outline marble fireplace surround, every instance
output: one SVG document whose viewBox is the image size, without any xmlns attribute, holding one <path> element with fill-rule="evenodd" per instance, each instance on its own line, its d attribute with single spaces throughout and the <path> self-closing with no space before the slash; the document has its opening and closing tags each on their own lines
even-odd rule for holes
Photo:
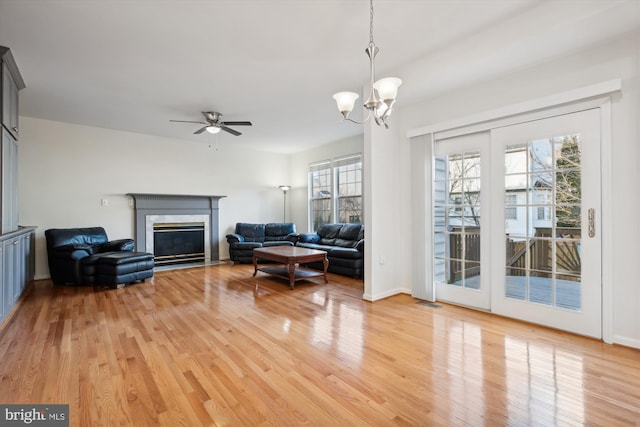
<svg viewBox="0 0 640 427">
<path fill-rule="evenodd" d="M 135 243 L 137 251 L 148 251 L 147 248 L 153 248 L 153 242 L 148 242 L 152 235 L 147 232 L 150 224 L 152 229 L 153 222 L 162 222 L 179 221 L 188 222 L 192 221 L 205 222 L 205 255 L 205 263 L 215 262 L 219 261 L 219 212 L 218 201 L 225 196 L 205 195 L 150 194 L 146 193 L 128 193 L 127 195 L 133 198 L 135 217 Z"/>
</svg>

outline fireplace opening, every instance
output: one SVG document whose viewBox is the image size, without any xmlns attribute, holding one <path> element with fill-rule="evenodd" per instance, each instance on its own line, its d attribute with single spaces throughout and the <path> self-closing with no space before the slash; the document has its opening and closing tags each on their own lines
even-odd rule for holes
<svg viewBox="0 0 640 427">
<path fill-rule="evenodd" d="M 155 264 L 159 266 L 166 265 L 190 263 L 201 262 L 205 262 L 205 226 L 204 222 L 193 222 L 189 223 L 157 223 L 153 224 L 154 255 Z"/>
</svg>

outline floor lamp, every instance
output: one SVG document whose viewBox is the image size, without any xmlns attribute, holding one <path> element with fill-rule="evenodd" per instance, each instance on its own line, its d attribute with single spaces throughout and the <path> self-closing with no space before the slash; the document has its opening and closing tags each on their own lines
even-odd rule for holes
<svg viewBox="0 0 640 427">
<path fill-rule="evenodd" d="M 279 188 L 283 193 L 283 222 L 287 223 L 286 222 L 286 199 L 287 193 L 290 189 L 291 187 L 288 185 L 280 185 Z"/>
</svg>

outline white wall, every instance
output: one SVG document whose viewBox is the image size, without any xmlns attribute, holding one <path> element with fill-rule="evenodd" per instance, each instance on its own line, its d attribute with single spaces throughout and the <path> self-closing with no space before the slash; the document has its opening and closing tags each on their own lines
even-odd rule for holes
<svg viewBox="0 0 640 427">
<path fill-rule="evenodd" d="M 637 195 L 640 176 L 640 110 L 640 32 L 636 31 L 601 45 L 527 69 L 517 71 L 457 90 L 416 105 L 396 108 L 394 115 L 403 132 L 464 117 L 473 114 L 527 101 L 622 77 L 622 95 L 613 96 L 612 113 L 612 184 L 613 218 L 607 219 L 613 228 L 613 265 L 607 266 L 613 273 L 613 341 L 626 345 L 640 347 L 640 288 L 637 277 L 638 243 L 640 239 L 640 221 L 637 214 L 640 210 L 640 199 Z M 399 172 L 411 165 L 409 154 L 405 153 Z M 402 203 L 410 207 L 411 200 L 407 198 Z M 423 263 L 422 259 L 414 259 L 413 263 Z"/>
<path fill-rule="evenodd" d="M 44 229 L 103 225 L 110 239 L 134 237 L 134 211 L 126 193 L 150 193 L 224 195 L 220 202 L 220 259 L 228 259 L 228 246 L 224 236 L 233 230 L 236 222 L 281 222 L 283 213 L 282 194 L 278 187 L 289 180 L 290 155 L 254 151 L 234 146 L 232 142 L 223 140 L 210 146 L 207 142 L 200 143 L 29 118 L 20 116 L 21 134 L 19 144 L 19 184 L 20 224 L 37 226 L 36 241 L 36 279 L 49 277 L 47 262 Z M 108 206 L 101 206 L 101 199 L 108 199 Z"/>
<path fill-rule="evenodd" d="M 409 144 L 404 142 L 404 133 L 401 127 L 392 122 L 389 129 L 382 128 L 371 121 L 365 124 L 365 154 L 364 158 L 365 202 L 365 222 L 371 230 L 365 249 L 365 299 L 373 301 L 400 293 L 411 293 L 412 263 L 418 261 L 411 258 L 412 233 L 413 229 L 411 222 L 410 175 L 411 167 L 403 163 L 409 156 Z"/>
<path fill-rule="evenodd" d="M 334 142 L 309 150 L 291 155 L 291 173 L 290 175 L 292 188 L 288 200 L 288 208 L 292 219 L 295 224 L 298 232 L 309 232 L 308 215 L 309 206 L 308 201 L 308 173 L 310 164 L 326 160 L 330 160 L 349 155 L 363 152 L 363 135 L 358 135 L 350 138 Z M 344 122 L 344 126 L 360 126 Z"/>
</svg>

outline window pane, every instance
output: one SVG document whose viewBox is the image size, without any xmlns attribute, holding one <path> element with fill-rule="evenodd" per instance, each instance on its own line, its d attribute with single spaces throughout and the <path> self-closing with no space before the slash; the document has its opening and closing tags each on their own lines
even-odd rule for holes
<svg viewBox="0 0 640 427">
<path fill-rule="evenodd" d="M 464 176 L 467 178 L 480 178 L 480 157 L 478 153 L 472 153 L 470 154 L 465 154 L 463 163 L 464 171 Z"/>
<path fill-rule="evenodd" d="M 553 159 L 550 141 L 545 139 L 546 140 L 535 140 L 530 143 L 530 171 L 551 170 L 553 163 Z"/>
<path fill-rule="evenodd" d="M 449 170 L 448 177 L 451 180 L 461 179 L 463 176 L 463 164 L 462 155 L 449 155 L 448 170 Z"/>
<path fill-rule="evenodd" d="M 530 268 L 533 269 L 543 271 L 552 271 L 552 252 L 553 246 L 551 240 L 539 239 L 532 239 L 528 249 L 530 260 Z"/>
<path fill-rule="evenodd" d="M 471 261 L 480 261 L 480 252 L 481 248 L 480 243 L 480 227 L 475 230 L 470 230 L 473 231 L 464 236 L 465 240 L 465 254 L 464 259 Z"/>
<path fill-rule="evenodd" d="M 561 240 L 556 242 L 555 261 L 556 259 L 556 271 L 559 273 L 559 277 L 565 278 L 564 275 L 575 276 L 580 276 L 581 272 L 581 265 L 580 242 L 581 241 Z"/>
<path fill-rule="evenodd" d="M 527 149 L 526 145 L 516 145 L 512 146 L 507 146 L 505 153 L 505 175 L 518 174 L 523 174 L 527 172 Z"/>
<path fill-rule="evenodd" d="M 347 223 L 361 223 L 361 217 L 362 207 L 361 205 L 362 199 L 359 195 L 354 197 L 342 197 L 338 199 L 338 222 Z"/>
<path fill-rule="evenodd" d="M 479 193 L 480 191 L 480 181 L 479 177 L 474 179 L 465 179 L 463 187 L 465 192 L 468 193 Z"/>
<path fill-rule="evenodd" d="M 556 138 L 553 141 L 556 159 L 556 170 L 571 169 L 579 169 L 581 164 L 580 158 L 581 152 L 581 143 L 578 135 L 573 135 Z"/>
<path fill-rule="evenodd" d="M 527 180 L 528 174 L 516 174 L 514 175 L 505 175 L 505 190 L 511 190 L 515 191 L 519 190 L 522 191 L 526 191 L 528 179 Z"/>
<path fill-rule="evenodd" d="M 311 192 L 312 198 L 323 198 L 331 196 L 331 169 L 324 169 L 320 170 L 310 171 L 310 178 Z"/>
<path fill-rule="evenodd" d="M 317 200 L 312 200 L 312 221 L 313 229 L 316 230 L 319 226 L 327 223 L 331 223 L 331 199 L 319 199 Z"/>
<path fill-rule="evenodd" d="M 556 204 L 572 204 L 579 203 L 581 199 L 581 175 L 580 170 L 576 169 L 571 170 L 567 170 L 556 173 Z"/>
<path fill-rule="evenodd" d="M 338 191 L 338 197 L 336 200 L 337 222 L 348 223 L 361 223 L 362 217 L 362 201 L 361 160 L 354 160 L 354 162 L 336 166 L 336 184 Z"/>
<path fill-rule="evenodd" d="M 581 210 L 580 206 L 575 205 L 573 206 L 556 206 L 555 210 L 556 220 L 556 226 L 560 229 L 577 229 L 579 235 L 581 224 Z"/>
</svg>

